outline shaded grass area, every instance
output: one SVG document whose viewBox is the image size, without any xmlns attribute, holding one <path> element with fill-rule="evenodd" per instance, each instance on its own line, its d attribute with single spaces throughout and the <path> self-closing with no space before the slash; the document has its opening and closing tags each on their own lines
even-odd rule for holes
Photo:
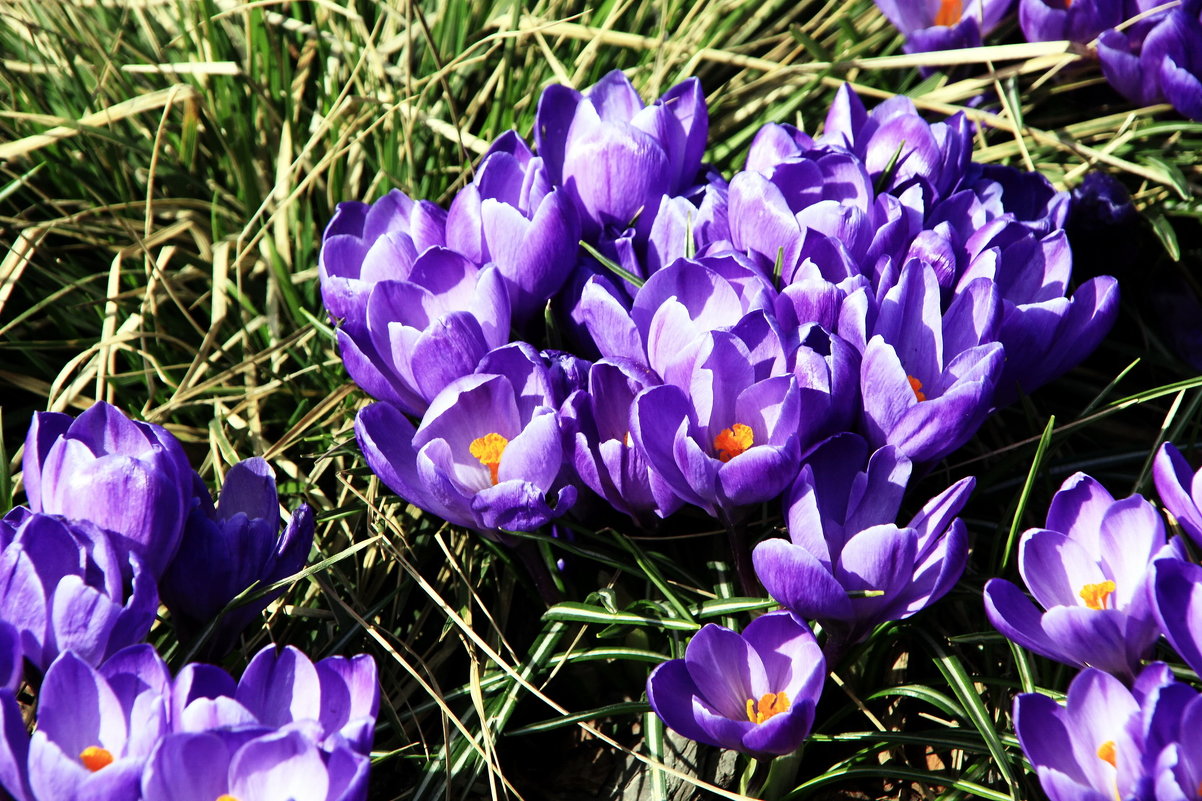
<svg viewBox="0 0 1202 801">
<path fill-rule="evenodd" d="M 392 187 L 447 205 L 490 140 L 510 127 L 529 134 L 539 90 L 555 80 L 583 87 L 619 67 L 651 98 L 687 75 L 699 75 L 711 103 L 711 162 L 729 173 L 762 122 L 787 121 L 816 132 L 836 87 L 848 79 L 867 100 L 904 92 L 935 115 L 964 109 L 978 124 L 977 160 L 1032 167 L 1067 189 L 1096 167 L 1119 174 L 1147 216 L 1137 242 L 1109 243 L 1095 231 L 1076 235 L 1078 277 L 1107 272 L 1123 280 L 1125 308 L 1112 338 L 1080 369 L 992 419 L 974 440 L 910 492 L 921 500 L 966 473 L 980 478 L 967 515 L 976 548 L 968 573 L 950 597 L 912 622 L 891 625 L 837 667 L 797 773 L 798 797 L 1021 798 L 1038 793 L 1009 730 L 1010 699 L 1018 688 L 1064 689 L 1067 669 L 1012 651 L 983 618 L 979 589 L 990 576 L 1012 573 L 1016 532 L 1041 523 L 1047 500 L 1068 473 L 1086 469 L 1119 494 L 1148 487 L 1148 454 L 1165 437 L 1187 447 L 1198 439 L 1199 380 L 1181 358 L 1181 332 L 1164 325 L 1162 287 L 1197 288 L 1202 252 L 1202 125 L 1183 122 L 1164 107 L 1132 109 L 1104 85 L 1089 57 L 1058 44 L 999 47 L 961 56 L 949 73 L 923 79 L 870 2 L 537 2 L 338 2 L 121 2 L 10 3 L 0 7 L 0 394 L 9 477 L 19 468 L 19 446 L 33 409 L 76 411 L 102 398 L 174 431 L 205 478 L 215 482 L 237 460 L 261 454 L 274 463 L 290 507 L 303 498 L 318 510 L 317 568 L 271 610 L 264 633 L 247 639 L 229 668 L 267 641 L 295 643 L 314 657 L 366 650 L 378 657 L 384 691 L 372 796 L 381 799 L 520 795 L 526 798 L 608 797 L 632 781 L 645 797 L 693 798 L 702 782 L 735 787 L 747 765 L 683 749 L 646 711 L 641 685 L 654 662 L 680 653 L 691 631 L 709 619 L 740 626 L 764 603 L 735 596 L 722 535 L 701 517 L 677 516 L 661 538 L 644 537 L 604 513 L 560 540 L 532 535 L 522 548 L 550 562 L 563 558 L 565 603 L 546 613 L 516 553 L 419 515 L 380 486 L 358 457 L 350 425 L 366 398 L 343 373 L 318 297 L 315 266 L 321 231 L 341 199 L 373 199 Z M 155 631 L 156 643 L 177 669 L 183 657 L 166 622 Z M 764 530 L 781 525 L 776 509 L 764 509 Z"/>
</svg>

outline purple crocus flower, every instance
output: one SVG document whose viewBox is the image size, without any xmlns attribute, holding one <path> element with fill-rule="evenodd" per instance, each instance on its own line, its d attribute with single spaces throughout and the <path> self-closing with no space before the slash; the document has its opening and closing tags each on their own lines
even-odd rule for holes
<svg viewBox="0 0 1202 801">
<path fill-rule="evenodd" d="M 1019 20 L 1024 36 L 1030 42 L 1066 40 L 1079 43 L 1089 43 L 1104 31 L 1117 25 L 1125 19 L 1129 0 L 1019 0 Z"/>
<path fill-rule="evenodd" d="M 752 553 L 756 574 L 771 597 L 799 616 L 818 620 L 832 638 L 826 649 L 829 656 L 867 636 L 881 622 L 908 618 L 944 595 L 960 577 L 967 559 L 968 543 L 965 525 L 956 516 L 967 500 L 976 482 L 970 477 L 961 480 L 931 500 L 903 527 L 896 523 L 911 470 L 911 461 L 890 445 L 870 454 L 867 442 L 852 433 L 843 433 L 826 440 L 810 453 L 784 499 L 790 540 L 775 538 L 760 543 Z"/>
<path fill-rule="evenodd" d="M 787 374 L 756 381 L 749 351 L 739 338 L 728 332 L 712 332 L 704 337 L 688 381 L 689 392 L 672 383 L 645 389 L 635 399 L 630 418 L 630 431 L 633 441 L 652 468 L 683 499 L 730 523 L 739 507 L 766 501 L 780 493 L 796 474 L 799 455 L 799 428 L 802 418 L 796 379 Z"/>
<path fill-rule="evenodd" d="M 1003 347 L 994 340 L 998 320 L 999 302 L 995 285 L 984 278 L 976 281 L 953 301 L 946 314 L 940 314 L 940 290 L 935 270 L 929 263 L 911 259 L 902 270 L 899 282 L 884 295 L 862 356 L 861 383 L 863 398 L 863 429 L 872 446 L 894 445 L 915 462 L 934 462 L 956 449 L 974 434 L 992 408 L 993 390 L 1003 362 Z"/>
<path fill-rule="evenodd" d="M 707 624 L 689 641 L 684 658 L 670 660 L 656 667 L 647 681 L 647 697 L 654 711 L 671 729 L 695 741 L 755 755 L 785 755 L 797 749 L 809 734 L 826 673 L 824 658 L 809 628 L 787 612 L 775 612 L 757 618 L 740 634 L 716 624 Z"/>
<path fill-rule="evenodd" d="M 109 536 L 88 521 L 66 521 L 58 517 L 16 509 L 4 518 L 10 525 L 0 526 L 0 618 L 18 630 L 23 656 L 39 670 L 45 670 L 60 653 L 71 649 L 77 658 L 94 665 L 123 648 L 143 640 L 152 626 L 158 602 L 154 579 L 136 554 L 116 549 Z"/>
<path fill-rule="evenodd" d="M 150 758 L 141 779 L 142 798 L 155 801 L 225 801 L 229 799 L 250 799 L 270 801 L 359 801 L 366 797 L 369 759 L 344 747 L 324 752 L 296 730 L 265 733 L 251 739 L 233 736 L 228 731 L 170 735 L 163 740 Z"/>
<path fill-rule="evenodd" d="M 568 276 L 579 246 L 580 228 L 578 213 L 564 189 L 552 188 L 541 158 L 534 157 L 525 143 L 515 132 L 510 131 L 499 138 L 484 157 L 471 183 L 458 193 L 449 210 L 446 222 L 447 244 L 479 265 L 493 264 L 504 279 L 512 304 L 514 320 L 520 324 L 536 314 L 541 315 L 543 305 L 562 285 Z"/>
<path fill-rule="evenodd" d="M 149 644 L 124 649 L 98 668 L 93 668 L 70 652 L 62 653 L 48 670 L 39 694 L 37 728 L 28 744 L 28 786 L 31 792 L 25 801 L 91 801 L 95 799 L 136 801 L 139 797 L 140 776 L 148 756 L 167 731 L 167 701 L 170 691 L 170 676 L 164 663 Z"/>
<path fill-rule="evenodd" d="M 568 397 L 563 410 L 573 442 L 573 461 L 580 480 L 620 512 L 629 515 L 646 528 L 654 525 L 654 515 L 663 519 L 682 506 L 683 501 L 650 466 L 640 450 L 632 443 L 630 415 L 635 398 L 642 390 L 662 383 L 647 368 L 628 360 L 599 360 L 589 370 L 587 390 L 577 390 Z"/>
<path fill-rule="evenodd" d="M 1072 253 L 1063 228 L 1041 235 L 1008 215 L 992 220 L 969 237 L 965 247 L 972 261 L 959 278 L 958 289 L 984 277 L 996 286 L 1001 299 L 1001 324 L 996 336 L 1005 349 L 1006 360 L 997 383 L 999 406 L 1015 398 L 1019 390 L 1029 393 L 1078 364 L 1099 345 L 1118 315 L 1119 283 L 1111 276 L 1094 276 L 1077 287 L 1071 298 L 1066 296 L 1072 271 Z"/>
<path fill-rule="evenodd" d="M 353 325 L 362 318 L 369 291 L 374 284 L 384 280 L 406 280 L 418 256 L 430 247 L 445 245 L 446 212 L 430 201 L 414 201 L 398 190 L 393 190 L 370 205 L 357 201 L 341 202 L 324 232 L 318 267 L 323 303 L 332 317 L 344 319 Z"/>
<path fill-rule="evenodd" d="M 190 662 L 180 672 L 173 685 L 170 715 L 172 732 L 197 733 L 208 731 L 249 732 L 252 737 L 282 728 L 302 731 L 310 740 L 328 752 L 344 747 L 365 756 L 370 749 L 380 697 L 376 665 L 370 656 L 329 657 L 315 663 L 294 647 L 287 646 L 278 651 L 269 645 L 255 655 L 238 682 L 217 666 Z"/>
<path fill-rule="evenodd" d="M 906 37 L 905 51 L 913 53 L 980 46 L 983 37 L 992 31 L 1010 11 L 1014 0 L 900 0 L 874 0 L 882 12 Z"/>
<path fill-rule="evenodd" d="M 1193 120 L 1202 120 L 1202 48 L 1198 47 L 1202 39 L 1202 2 L 1186 0 L 1183 4 L 1170 10 L 1145 37 L 1140 55 L 1140 63 L 1145 72 L 1156 76 L 1165 99 L 1183 115 Z"/>
<path fill-rule="evenodd" d="M 1195 120 L 1202 120 L 1202 57 L 1196 44 L 1202 36 L 1202 4 L 1194 0 L 1186 0 L 1184 4 L 1159 10 L 1137 19 L 1130 25 L 1105 31 L 1098 39 L 1097 51 L 1104 75 L 1118 91 L 1133 102 L 1144 105 L 1166 100 L 1185 116 Z M 1147 5 L 1156 6 L 1160 4 L 1140 2 L 1141 11 Z"/>
<path fill-rule="evenodd" d="M 216 509 L 205 491 L 189 518 L 179 551 L 160 582 L 160 594 L 182 639 L 190 640 L 201 634 L 209 623 L 218 621 L 212 635 L 205 643 L 201 658 L 217 658 L 230 651 L 242 630 L 285 590 L 281 589 L 219 617 L 226 605 L 255 582 L 268 586 L 300 570 L 312 545 L 315 521 L 309 506 L 302 504 L 295 510 L 281 536 L 275 473 L 264 459 L 252 458 L 236 464 L 227 472 Z"/>
<path fill-rule="evenodd" d="M 665 381 L 687 387 L 685 378 L 706 335 L 714 330 L 734 330 L 752 312 L 772 310 L 776 294 L 765 278 L 734 255 L 693 259 L 681 259 L 655 273 L 639 290 L 629 308 L 600 278 L 590 279 L 584 286 L 580 307 L 581 318 L 603 356 L 610 358 L 623 358 L 648 366 Z"/>
<path fill-rule="evenodd" d="M 154 576 L 160 575 L 176 551 L 191 502 L 194 473 L 178 440 L 160 426 L 131 420 L 115 407 L 101 401 L 74 419 L 63 413 L 37 412 L 27 434 L 23 463 L 25 488 L 30 508 L 35 512 L 57 515 L 73 520 L 86 520 L 115 536 L 120 546 L 136 553 Z"/>
<path fill-rule="evenodd" d="M 582 93 L 562 85 L 550 85 L 540 97 L 535 121 L 535 141 L 553 185 L 564 187 L 581 212 L 587 232 L 605 228 L 625 229 L 642 211 L 655 211 L 663 195 L 680 195 L 692 185 L 699 171 L 708 131 L 708 114 L 699 81 L 693 77 L 677 85 L 647 107 L 624 75 L 614 70 Z"/>
<path fill-rule="evenodd" d="M 1025 531 L 1019 545 L 1019 572 L 1042 612 L 1012 582 L 998 578 L 990 579 L 984 590 L 986 611 L 991 623 L 1009 639 L 1036 653 L 1070 665 L 1091 666 L 1130 680 L 1160 634 L 1150 601 L 1151 562 L 1158 558 L 1183 558 L 1184 552 L 1178 540 L 1166 543 L 1166 531 L 1158 511 L 1139 494 L 1117 501 L 1099 483 L 1079 472 L 1066 480 L 1051 502 L 1045 528 Z"/>
<path fill-rule="evenodd" d="M 366 302 L 347 313 L 352 315 L 338 332 L 340 354 L 351 378 L 375 398 L 391 402 L 409 414 L 420 415 L 436 395 L 452 381 L 472 372 L 486 352 L 508 342 L 511 316 L 509 298 L 503 278 L 495 267 L 479 268 L 460 253 L 441 247 L 432 247 L 417 257 L 405 279 L 377 281 L 366 293 Z"/>
<path fill-rule="evenodd" d="M 858 156 L 838 148 L 821 148 L 805 151 L 773 165 L 763 172 L 748 170 L 735 175 L 729 186 L 728 210 L 731 247 L 735 252 L 753 257 L 761 273 L 771 278 L 777 260 L 781 263 L 780 277 L 784 285 L 791 283 L 807 258 L 815 264 L 813 270 L 834 283 L 860 271 L 858 262 L 865 256 L 875 231 L 873 215 L 873 187 L 864 163 Z M 754 163 L 767 161 L 758 155 Z"/>
<path fill-rule="evenodd" d="M 873 186 L 900 197 L 911 187 L 919 187 L 927 207 L 950 195 L 963 180 L 972 162 L 972 130 L 964 114 L 958 114 L 942 122 L 928 123 L 919 115 L 911 99 L 900 95 L 890 98 L 868 111 L 854 91 L 845 84 L 839 90 L 825 120 L 823 136 L 817 141 L 820 146 L 838 146 L 848 149 L 863 161 Z M 915 3 L 899 2 L 909 8 L 921 8 L 927 0 Z M 986 2 L 995 9 L 998 4 Z"/>
<path fill-rule="evenodd" d="M 287 646 L 277 651 L 270 646 L 259 651 L 251 660 L 238 683 L 234 698 L 261 725 L 278 728 L 308 720 L 313 741 L 327 750 L 345 746 L 364 756 L 370 751 L 379 704 L 379 686 L 376 665 L 369 655 L 359 655 L 352 658 L 330 657 L 314 663 L 295 647 Z"/>
<path fill-rule="evenodd" d="M 1171 443 L 1166 442 L 1161 447 L 1154 460 L 1153 473 L 1156 489 L 1165 507 L 1184 531 L 1195 544 L 1202 548 L 1202 508 L 1198 505 L 1202 498 L 1202 471 L 1194 472 L 1178 449 Z"/>
<path fill-rule="evenodd" d="M 1013 718 L 1018 739 L 1050 801 L 1106 801 L 1110 799 L 1186 799 L 1195 797 L 1202 777 L 1202 761 L 1195 742 L 1202 719 L 1202 698 L 1191 687 L 1175 680 L 1167 665 L 1153 662 L 1140 673 L 1131 689 L 1106 672 L 1088 667 L 1071 681 L 1064 706 L 1042 693 L 1021 694 L 1015 700 Z"/>
<path fill-rule="evenodd" d="M 406 500 L 453 523 L 496 537 L 504 530 L 533 530 L 566 511 L 575 500 L 576 488 L 570 484 L 560 486 L 558 481 L 564 460 L 559 419 L 552 394 L 552 377 L 536 352 L 526 358 L 497 360 L 515 366 L 509 374 L 477 373 L 454 381 L 435 398 L 417 429 L 393 405 L 377 403 L 360 410 L 355 426 L 357 439 L 370 467 L 390 488 Z"/>
</svg>

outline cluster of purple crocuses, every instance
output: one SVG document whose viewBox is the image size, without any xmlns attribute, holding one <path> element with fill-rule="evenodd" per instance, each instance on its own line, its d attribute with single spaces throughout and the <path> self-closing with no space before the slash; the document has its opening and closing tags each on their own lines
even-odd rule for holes
<svg viewBox="0 0 1202 801">
<path fill-rule="evenodd" d="M 1202 567 L 1187 559 L 1187 547 L 1180 537 L 1169 537 L 1161 512 L 1140 494 L 1116 501 L 1096 480 L 1079 473 L 1066 480 L 1051 502 L 1045 528 L 1025 531 L 1019 546 L 1019 570 L 1034 603 L 1013 583 L 995 577 L 984 587 L 987 617 L 1007 638 L 1037 654 L 1083 669 L 1070 684 L 1065 706 L 1038 692 L 1017 697 L 1013 722 L 1021 744 L 1051 801 L 1091 798 L 1194 799 L 1202 782 L 1202 755 L 1195 740 L 1202 721 L 1202 699 L 1194 688 L 1178 680 L 1163 662 L 1146 663 L 1162 635 L 1192 670 L 1202 674 Z M 1193 546 L 1202 547 L 1202 471 L 1194 473 L 1176 447 L 1167 442 L 1155 456 L 1153 475 L 1162 504 Z"/>
<path fill-rule="evenodd" d="M 1189 119 L 1202 121 L 1202 2 L 1198 0 L 1018 0 L 1018 17 L 1022 33 L 1031 42 L 1066 40 L 1084 45 L 1092 44 L 1106 80 L 1130 101 L 1143 105 L 1167 101 Z M 1016 5 L 1013 0 L 878 0 L 875 4 L 906 37 L 905 51 L 912 53 L 981 46 L 983 37 L 998 27 Z"/>
<path fill-rule="evenodd" d="M 59 413 L 37 413 L 26 438 L 22 476 L 29 507 L 16 507 L 0 520 L 0 787 L 18 801 L 252 798 L 281 797 L 329 801 L 365 798 L 369 750 L 379 696 L 374 662 L 368 656 L 328 658 L 315 664 L 293 648 L 260 650 L 239 681 L 206 663 L 188 663 L 174 679 L 153 647 L 144 643 L 162 601 L 183 646 L 201 657 L 220 658 L 235 646 L 241 633 L 285 588 L 283 580 L 301 570 L 313 543 L 314 519 L 307 505 L 294 509 L 283 531 L 273 469 L 262 459 L 249 459 L 228 469 L 216 506 L 177 439 L 160 426 L 131 420 L 116 408 L 101 401 L 75 418 Z M 267 786 L 287 788 L 283 795 L 263 794 Z M 37 720 L 31 737 L 25 721 Z"/>
<path fill-rule="evenodd" d="M 577 500 L 605 503 L 648 530 L 686 505 L 705 511 L 734 533 L 757 505 L 782 498 L 789 539 L 768 540 L 735 561 L 750 590 L 755 576 L 789 612 L 759 619 L 743 635 L 710 626 L 696 636 L 686 658 L 657 669 L 647 691 L 657 712 L 676 729 L 696 739 L 754 753 L 790 752 L 808 731 L 824 667 L 882 622 L 907 618 L 947 592 L 963 571 L 969 545 L 959 514 L 974 483 L 966 478 L 938 495 L 907 520 L 897 519 L 911 471 L 923 472 L 971 438 L 990 412 L 1065 372 L 1094 350 L 1117 310 L 1117 282 L 1103 275 L 1070 290 L 1072 260 L 1064 230 L 1070 200 L 1040 176 L 973 162 L 971 128 L 963 116 L 928 124 L 902 96 L 867 111 L 853 91 L 841 88 L 817 139 L 784 123 L 764 125 L 750 146 L 744 169 L 728 179 L 703 163 L 708 115 L 698 80 L 686 80 L 647 106 L 624 75 L 616 71 L 583 92 L 551 85 L 538 101 L 533 149 L 514 131 L 497 138 L 449 209 L 393 191 L 373 203 L 343 202 L 325 232 L 318 269 L 345 369 L 377 401 L 359 412 L 354 431 L 370 468 L 403 499 L 450 522 L 502 541 L 570 514 Z M 822 650 L 802 619 L 819 620 L 826 634 Z M 747 658 L 716 657 L 730 647 Z"/>
</svg>

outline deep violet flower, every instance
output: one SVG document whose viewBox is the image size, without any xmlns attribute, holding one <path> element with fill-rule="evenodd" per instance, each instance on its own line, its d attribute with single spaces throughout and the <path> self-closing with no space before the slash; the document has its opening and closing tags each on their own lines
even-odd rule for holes
<svg viewBox="0 0 1202 801">
<path fill-rule="evenodd" d="M 996 577 L 985 584 L 985 608 L 991 623 L 1012 641 L 1043 656 L 1071 665 L 1095 667 L 1130 681 L 1160 634 L 1150 600 L 1151 563 L 1160 558 L 1183 558 L 1184 552 L 1178 540 L 1166 541 L 1165 527 L 1157 510 L 1139 494 L 1117 501 L 1097 481 L 1079 472 L 1066 480 L 1051 502 L 1045 528 L 1025 531 L 1019 543 L 1019 572 L 1042 611 L 1011 582 Z"/>
<path fill-rule="evenodd" d="M 1169 800 L 1195 798 L 1202 776 L 1202 759 L 1196 746 L 1197 733 L 1202 725 L 1202 698 L 1189 685 L 1176 681 L 1166 665 L 1154 662 L 1141 672 L 1130 689 L 1110 674 L 1089 667 L 1071 681 L 1064 706 L 1042 693 L 1021 694 L 1015 700 L 1013 718 L 1018 739 L 1050 801 L 1105 801 L 1116 798 Z"/>
<path fill-rule="evenodd" d="M 922 52 L 980 46 L 983 37 L 992 31 L 1010 11 L 1014 0 L 905 0 L 874 0 L 882 12 L 906 37 L 905 51 L 910 52 Z"/>
<path fill-rule="evenodd" d="M 632 440 L 630 415 L 635 397 L 644 389 L 662 383 L 648 369 L 628 360 L 601 360 L 591 366 L 588 376 L 588 387 L 571 393 L 562 409 L 572 438 L 572 454 L 576 472 L 581 481 L 620 512 L 629 515 L 646 528 L 654 524 L 650 515 L 666 517 L 682 505 L 682 500 L 650 465 Z"/>
<path fill-rule="evenodd" d="M 356 299 L 366 301 L 348 311 L 347 323 L 337 330 L 340 353 L 348 373 L 356 383 L 375 398 L 391 402 L 408 413 L 419 416 L 438 393 L 452 381 L 472 372 L 486 352 L 508 341 L 511 315 L 509 298 L 503 278 L 494 266 L 479 268 L 464 256 L 447 248 L 432 247 L 416 258 L 405 278 L 378 281 Z"/>
<path fill-rule="evenodd" d="M 781 492 L 796 474 L 801 438 L 812 428 L 800 405 L 796 380 L 790 375 L 779 375 L 756 382 L 749 352 L 741 340 L 729 332 L 712 332 L 704 337 L 687 382 L 688 392 L 674 384 L 649 387 L 636 396 L 630 419 L 631 438 L 649 464 L 681 498 L 728 522 L 736 518 L 738 507 L 769 500 Z"/>
<path fill-rule="evenodd" d="M 673 730 L 696 741 L 758 756 L 787 754 L 797 749 L 809 734 L 826 673 L 824 658 L 809 628 L 787 612 L 775 612 L 756 618 L 740 634 L 715 624 L 707 624 L 690 640 L 683 659 L 668 660 L 653 671 L 647 682 L 647 697 L 654 711 Z"/>
<path fill-rule="evenodd" d="M 622 72 L 613 71 L 582 93 L 563 85 L 551 85 L 540 95 L 535 122 L 535 142 L 553 186 L 563 186 L 582 214 L 586 229 L 625 228 L 642 212 L 653 212 L 664 195 L 680 195 L 693 184 L 700 168 L 708 131 L 708 115 L 699 80 L 691 78 L 670 89 L 658 100 L 647 107 Z"/>
<path fill-rule="evenodd" d="M 74 419 L 62 413 L 37 412 L 26 437 L 23 463 L 25 488 L 30 508 L 35 512 L 62 516 L 71 520 L 86 520 L 115 536 L 118 545 L 136 553 L 154 576 L 160 575 L 176 551 L 192 500 L 194 473 L 178 440 L 161 426 L 131 420 L 115 407 L 100 401 Z"/>
<path fill-rule="evenodd" d="M 584 286 L 579 311 L 586 327 L 602 355 L 608 358 L 623 358 L 647 366 L 665 381 L 687 387 L 686 376 L 691 372 L 693 361 L 707 334 L 719 330 L 737 331 L 738 324 L 755 312 L 772 310 L 776 293 L 762 276 L 734 255 L 698 259 L 681 259 L 655 273 L 638 291 L 629 307 L 599 277 L 591 279 Z"/>
<path fill-rule="evenodd" d="M 577 210 L 563 188 L 552 188 L 541 158 L 534 157 L 517 132 L 509 131 L 494 142 L 478 168 L 472 182 L 457 194 L 446 216 L 446 244 L 481 266 L 492 263 L 503 277 L 513 308 L 513 317 L 520 323 L 542 312 L 542 305 L 557 292 L 569 275 L 579 246 L 580 226 Z"/>
<path fill-rule="evenodd" d="M 252 458 L 234 465 L 227 473 L 215 509 L 206 491 L 189 518 L 179 551 L 160 582 L 160 593 L 182 640 L 192 640 L 216 620 L 216 627 L 197 657 L 218 659 L 232 648 L 240 632 L 283 592 L 283 588 L 217 618 L 227 604 L 257 581 L 264 588 L 300 570 L 313 544 L 314 520 L 311 509 L 303 503 L 294 510 L 282 534 L 274 471 L 264 459 Z"/>
<path fill-rule="evenodd" d="M 298 731 L 270 731 L 250 739 L 225 731 L 169 735 L 159 745 L 149 759 L 141 778 L 142 798 L 157 801 L 208 801 L 228 799 L 277 799 L 291 801 L 358 801 L 366 797 L 369 759 L 343 746 L 324 752 Z"/>
<path fill-rule="evenodd" d="M 445 245 L 446 212 L 432 202 L 413 200 L 398 190 L 393 190 L 371 204 L 355 201 L 340 202 L 333 217 L 323 233 L 318 269 L 323 303 L 332 317 L 344 319 L 354 327 L 362 316 L 371 287 L 380 281 L 407 279 L 417 257 L 431 247 Z"/>
<path fill-rule="evenodd" d="M 908 523 L 899 526 L 897 518 L 911 471 L 911 461 L 890 445 L 871 453 L 864 439 L 846 432 L 826 440 L 808 455 L 784 500 L 790 540 L 775 538 L 762 541 L 752 552 L 756 574 L 771 597 L 800 617 L 818 620 L 831 636 L 834 650 L 866 637 L 878 623 L 909 617 L 943 596 L 961 576 L 969 546 L 964 522 L 955 517 L 965 504 L 976 482 L 966 477 L 926 503 Z"/>
<path fill-rule="evenodd" d="M 95 665 L 122 648 L 144 640 L 152 625 L 159 601 L 154 580 L 137 555 L 116 548 L 108 535 L 87 521 L 71 521 L 18 508 L 7 515 L 0 531 L 0 618 L 19 632 L 22 653 L 36 669 L 44 671 L 59 654 L 71 649 L 79 660 Z"/>
<path fill-rule="evenodd" d="M 1185 116 L 1195 120 L 1202 119 L 1202 57 L 1196 44 L 1202 36 L 1202 4 L 1188 0 L 1183 5 L 1165 9 L 1137 19 L 1129 25 L 1107 30 L 1099 37 L 1097 51 L 1104 75 L 1118 91 L 1133 102 L 1143 105 L 1166 100 Z"/>
<path fill-rule="evenodd" d="M 894 445 L 914 462 L 934 462 L 956 449 L 974 434 L 992 408 L 993 391 L 1003 363 L 1003 346 L 995 341 L 1000 305 L 995 284 L 985 279 L 977 279 L 954 300 L 946 314 L 940 314 L 940 294 L 937 276 L 929 263 L 913 260 L 904 266 L 899 282 L 882 297 L 875 323 L 868 329 L 871 338 L 865 346 L 861 368 L 861 389 L 863 397 L 863 430 L 872 446 Z"/>
<path fill-rule="evenodd" d="M 504 359 L 513 369 L 507 374 L 480 372 L 454 381 L 434 399 L 417 429 L 393 406 L 384 402 L 361 409 L 355 423 L 356 437 L 370 467 L 391 489 L 406 500 L 453 523 L 497 537 L 504 530 L 533 530 L 566 511 L 575 500 L 576 487 L 557 482 L 564 463 L 560 424 L 552 392 L 552 377 L 536 352 L 522 359 Z"/>
</svg>

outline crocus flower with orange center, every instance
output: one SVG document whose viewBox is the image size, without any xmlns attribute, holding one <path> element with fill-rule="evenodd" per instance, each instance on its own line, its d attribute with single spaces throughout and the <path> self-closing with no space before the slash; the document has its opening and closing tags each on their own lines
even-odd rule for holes
<svg viewBox="0 0 1202 801">
<path fill-rule="evenodd" d="M 1167 665 L 1157 662 L 1141 670 L 1128 688 L 1118 679 L 1093 667 L 1081 671 L 1071 682 L 1063 705 L 1041 693 L 1019 694 L 1012 710 L 1016 735 L 1050 801 L 1108 801 L 1112 799 L 1194 799 L 1202 776 L 1202 755 L 1195 743 L 1202 720 L 1202 697 L 1192 687 L 1176 680 Z"/>
<path fill-rule="evenodd" d="M 808 735 L 826 674 L 824 658 L 808 626 L 787 612 L 775 612 L 756 618 L 740 634 L 715 624 L 707 624 L 690 640 L 683 659 L 674 659 L 657 666 L 647 681 L 647 695 L 651 706 L 670 728 L 696 741 L 760 756 L 788 754 L 798 748 Z"/>
<path fill-rule="evenodd" d="M 671 384 L 650 387 L 636 397 L 629 427 L 635 443 L 650 465 L 679 496 L 718 517 L 735 515 L 737 508 L 770 499 L 781 492 L 796 473 L 799 453 L 799 423 L 801 415 L 797 382 L 791 374 L 756 381 L 748 349 L 734 334 L 714 331 L 702 338 L 694 367 L 681 383 L 691 388 L 690 392 Z"/>
<path fill-rule="evenodd" d="M 999 25 L 1013 6 L 1015 0 L 876 0 L 877 5 L 885 16 L 906 36 L 905 51 L 910 53 L 980 46 L 983 37 Z"/>
<path fill-rule="evenodd" d="M 1008 638 L 1031 651 L 1067 664 L 1098 668 L 1130 681 L 1160 634 L 1150 601 L 1153 564 L 1179 561 L 1185 554 L 1180 540 L 1168 540 L 1162 519 L 1153 505 L 1139 495 L 1116 501 L 1099 483 L 1080 472 L 1066 480 L 1051 502 L 1045 528 L 1026 531 L 1019 542 L 1019 572 L 1042 612 L 1013 583 L 996 577 L 985 585 L 985 607 L 991 623 Z"/>
<path fill-rule="evenodd" d="M 551 373 L 537 352 L 522 343 L 496 349 L 481 363 L 480 372 L 456 380 L 435 398 L 417 429 L 393 405 L 379 402 L 360 411 L 355 432 L 369 465 L 389 487 L 410 502 L 449 521 L 495 537 L 503 536 L 502 531 L 532 531 L 566 511 L 576 498 L 574 485 L 561 486 L 558 480 L 564 465 L 562 438 Z"/>
</svg>

